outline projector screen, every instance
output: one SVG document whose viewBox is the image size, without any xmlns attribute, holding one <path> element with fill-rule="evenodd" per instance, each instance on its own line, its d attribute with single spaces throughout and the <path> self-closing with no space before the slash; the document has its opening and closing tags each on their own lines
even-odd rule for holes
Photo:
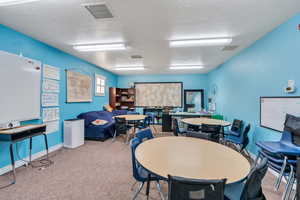
<svg viewBox="0 0 300 200">
<path fill-rule="evenodd" d="M 182 107 L 182 89 L 183 85 L 182 82 L 146 82 L 141 83 L 137 82 L 135 84 L 136 93 L 135 100 L 135 106 L 138 107 Z"/>
<path fill-rule="evenodd" d="M 260 100 L 260 125 L 263 127 L 278 131 L 283 131 L 286 114 L 290 114 L 295 116 L 300 117 L 300 97 L 293 96 L 291 97 L 261 97 Z"/>
<path fill-rule="evenodd" d="M 12 54 L 0 51 L 0 90 L 1 94 L 0 103 L 0 108 L 1 112 L 0 117 L 0 124 L 15 121 L 22 121 L 40 118 L 40 108 L 41 74 L 41 63 L 37 61 L 32 60 Z"/>
</svg>

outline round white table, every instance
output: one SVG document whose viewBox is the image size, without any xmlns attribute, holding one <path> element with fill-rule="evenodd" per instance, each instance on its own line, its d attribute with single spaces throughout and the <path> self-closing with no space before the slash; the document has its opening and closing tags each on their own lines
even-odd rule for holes
<svg viewBox="0 0 300 200">
<path fill-rule="evenodd" d="M 135 155 L 139 164 L 152 173 L 161 177 L 167 179 L 169 174 L 175 176 L 197 179 L 227 179 L 227 183 L 233 183 L 244 179 L 250 171 L 250 164 L 247 159 L 237 152 L 228 147 L 211 141 L 188 137 L 178 137 L 173 136 L 169 137 L 161 137 L 145 141 L 136 148 Z"/>
<path fill-rule="evenodd" d="M 125 118 L 126 121 L 138 121 L 143 120 L 148 116 L 146 115 L 133 114 L 131 115 L 118 115 L 114 117 L 117 118 Z"/>
<path fill-rule="evenodd" d="M 198 118 L 186 118 L 181 120 L 181 122 L 191 125 L 200 126 L 203 124 L 214 125 L 219 125 L 223 127 L 230 126 L 231 124 L 230 122 L 222 120 L 215 119 L 209 118 L 202 117 Z"/>
</svg>

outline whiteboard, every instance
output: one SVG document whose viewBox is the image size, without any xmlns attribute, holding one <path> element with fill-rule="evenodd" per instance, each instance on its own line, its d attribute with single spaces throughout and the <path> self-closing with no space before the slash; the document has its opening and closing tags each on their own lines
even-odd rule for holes
<svg viewBox="0 0 300 200">
<path fill-rule="evenodd" d="M 283 131 L 285 119 L 286 114 L 289 114 L 300 117 L 300 97 L 261 97 L 260 100 L 260 125 L 263 127 L 271 129 L 278 131 Z"/>
<path fill-rule="evenodd" d="M 0 91 L 1 95 L 0 102 L 0 124 L 2 124 L 13 121 L 22 121 L 40 118 L 40 103 L 41 81 L 41 63 L 37 61 L 32 60 L 12 54 L 6 52 L 0 51 Z"/>
<path fill-rule="evenodd" d="M 182 107 L 182 82 L 150 82 L 142 83 L 136 82 L 135 85 L 136 94 L 135 97 L 135 106 L 140 107 Z"/>
</svg>

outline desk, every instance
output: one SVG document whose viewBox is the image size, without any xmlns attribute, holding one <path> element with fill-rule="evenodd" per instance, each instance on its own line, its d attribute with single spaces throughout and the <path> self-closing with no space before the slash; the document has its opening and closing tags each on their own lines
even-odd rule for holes
<svg viewBox="0 0 300 200">
<path fill-rule="evenodd" d="M 30 146 L 29 163 L 31 162 L 32 146 L 32 138 L 39 135 L 44 135 L 45 143 L 47 154 L 47 159 L 48 157 L 48 144 L 46 132 L 46 125 L 44 124 L 40 124 L 38 125 L 28 125 L 16 128 L 11 129 L 3 130 L 0 131 L 0 141 L 9 142 L 10 142 L 10 155 L 13 173 L 13 180 L 11 184 L 15 184 L 16 182 L 15 162 L 13 148 L 13 144 L 17 143 L 18 142 L 29 138 L 30 140 Z"/>
<path fill-rule="evenodd" d="M 233 183 L 243 179 L 250 173 L 250 164 L 246 158 L 245 158 L 239 153 L 223 145 L 209 141 L 196 138 L 170 136 L 172 137 L 161 137 L 145 141 L 137 147 L 135 154 L 137 161 L 146 169 L 152 173 L 166 179 L 168 178 L 168 174 L 175 176 L 179 176 L 187 178 L 202 179 L 221 179 L 226 178 L 228 183 Z"/>
<path fill-rule="evenodd" d="M 125 118 L 126 121 L 138 121 L 143 120 L 148 116 L 146 115 L 118 115 L 114 117 L 117 118 Z"/>
<path fill-rule="evenodd" d="M 176 112 L 174 113 L 170 113 L 171 116 L 178 117 L 209 117 L 212 115 L 208 113 L 198 113 L 182 112 Z"/>
<path fill-rule="evenodd" d="M 226 127 L 231 125 L 231 123 L 226 121 L 222 120 L 207 118 L 188 118 L 180 120 L 184 123 L 197 126 L 201 126 L 202 124 L 215 125 L 219 125 L 223 127 Z"/>
</svg>

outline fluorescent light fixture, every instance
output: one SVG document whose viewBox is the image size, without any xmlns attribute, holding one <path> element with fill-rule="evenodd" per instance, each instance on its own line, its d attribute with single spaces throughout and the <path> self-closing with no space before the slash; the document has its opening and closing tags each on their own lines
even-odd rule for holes
<svg viewBox="0 0 300 200">
<path fill-rule="evenodd" d="M 86 52 L 95 51 L 111 51 L 126 50 L 126 45 L 123 43 L 112 43 L 108 44 L 97 44 L 79 45 L 74 45 L 73 48 L 78 51 Z"/>
<path fill-rule="evenodd" d="M 144 67 L 144 65 L 142 64 L 126 65 L 120 65 L 118 64 L 114 67 L 118 68 L 122 68 L 135 67 Z"/>
<path fill-rule="evenodd" d="M 171 65 L 169 69 L 175 70 L 179 70 L 192 69 L 202 69 L 205 67 L 201 65 Z"/>
<path fill-rule="evenodd" d="M 7 6 L 19 4 L 29 3 L 32 2 L 39 1 L 41 0 L 0 0 L 0 6 Z"/>
<path fill-rule="evenodd" d="M 117 67 L 119 68 L 114 68 L 114 70 L 121 71 L 130 71 L 139 70 L 143 70 L 146 68 L 142 67 Z"/>
<path fill-rule="evenodd" d="M 232 42 L 232 38 L 204 38 L 202 39 L 196 39 L 178 40 L 173 40 L 169 42 L 170 47 L 180 47 L 197 46 L 211 46 L 226 45 L 230 44 Z"/>
</svg>

